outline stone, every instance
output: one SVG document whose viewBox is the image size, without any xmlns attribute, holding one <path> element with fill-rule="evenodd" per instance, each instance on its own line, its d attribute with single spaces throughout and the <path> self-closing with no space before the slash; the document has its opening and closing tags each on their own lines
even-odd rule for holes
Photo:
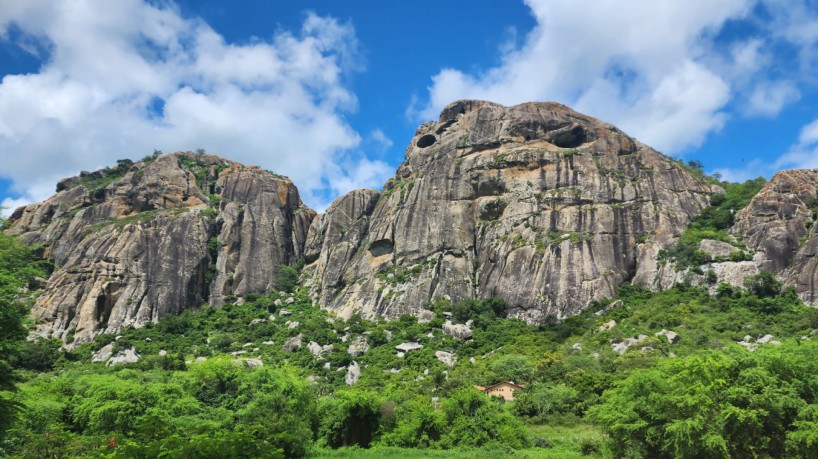
<svg viewBox="0 0 818 459">
<path fill-rule="evenodd" d="M 435 315 L 433 311 L 428 310 L 424 309 L 422 309 L 417 312 L 417 317 L 418 323 L 427 323 L 434 319 Z"/>
<path fill-rule="evenodd" d="M 411 351 L 423 349 L 423 345 L 416 342 L 408 342 L 406 343 L 402 343 L 396 346 L 395 347 L 397 351 L 406 353 Z"/>
<path fill-rule="evenodd" d="M 262 344 L 267 345 L 274 345 L 274 341 L 267 340 L 269 341 L 263 341 Z"/>
<path fill-rule="evenodd" d="M 42 245 L 56 268 L 32 307 L 31 314 L 39 321 L 35 333 L 65 337 L 65 330 L 74 329 L 74 341 L 66 347 L 71 348 L 92 340 L 100 328 L 111 334 L 130 326 L 138 327 L 188 309 L 199 308 L 205 301 L 219 308 L 227 296 L 241 297 L 249 293 L 270 291 L 278 276 L 278 266 L 294 264 L 302 257 L 307 231 L 315 213 L 304 206 L 292 181 L 255 167 L 249 167 L 211 155 L 182 152 L 160 156 L 150 163 L 138 162 L 121 176 L 96 189 L 95 181 L 109 177 L 111 170 L 88 173 L 85 177 L 61 181 L 56 194 L 43 202 L 29 205 L 16 211 L 10 222 L 10 231 L 30 243 Z M 201 178 L 184 165 L 200 163 Z M 214 253 L 208 250 L 208 242 L 213 237 L 219 242 Z M 215 268 L 212 282 L 205 284 L 208 266 Z M 220 206 L 209 207 L 211 194 L 220 200 Z"/>
<path fill-rule="evenodd" d="M 163 350 L 159 350 L 158 355 L 161 356 L 165 356 L 167 355 L 167 351 L 162 349 Z"/>
<path fill-rule="evenodd" d="M 205 357 L 197 357 L 194 361 L 194 363 L 201 363 L 207 361 L 207 358 Z"/>
<path fill-rule="evenodd" d="M 473 357 L 472 356 L 469 360 L 470 363 L 472 364 L 476 364 L 476 359 Z"/>
<path fill-rule="evenodd" d="M 262 323 L 266 323 L 268 321 L 265 319 L 255 319 L 250 322 L 250 326 L 252 326 L 257 325 Z"/>
<path fill-rule="evenodd" d="M 598 331 L 605 331 L 610 330 L 618 323 L 614 320 L 610 320 L 610 321 L 604 323 L 600 326 L 598 327 Z"/>
<path fill-rule="evenodd" d="M 131 347 L 131 348 L 124 350 L 120 351 L 114 355 L 107 361 L 106 366 L 113 366 L 119 364 L 130 364 L 138 362 L 140 358 L 139 354 L 136 352 L 135 348 Z"/>
<path fill-rule="evenodd" d="M 675 332 L 664 329 L 659 332 L 655 333 L 655 336 L 665 336 L 670 343 L 675 343 L 679 335 Z"/>
<path fill-rule="evenodd" d="M 574 343 L 571 347 L 572 350 L 575 351 L 580 351 L 582 350 L 582 346 L 581 343 Z"/>
<path fill-rule="evenodd" d="M 814 225 L 814 205 L 818 190 L 818 169 L 782 171 L 773 176 L 751 200 L 745 208 L 736 213 L 735 223 L 730 231 L 752 251 L 757 251 L 752 261 L 761 269 L 768 270 L 780 276 L 785 286 L 793 286 L 801 299 L 808 304 L 818 307 L 818 240 L 818 234 Z"/>
<path fill-rule="evenodd" d="M 455 364 L 457 360 L 456 356 L 452 353 L 443 351 L 435 351 L 435 357 L 444 364 L 449 367 L 451 367 Z"/>
<path fill-rule="evenodd" d="M 362 355 L 369 350 L 369 344 L 366 338 L 362 336 L 360 336 L 353 339 L 349 345 L 347 349 L 348 354 L 353 357 L 357 357 Z"/>
<path fill-rule="evenodd" d="M 282 349 L 287 352 L 293 352 L 301 348 L 303 335 L 299 334 L 291 338 L 283 345 L 282 344 Z"/>
<path fill-rule="evenodd" d="M 733 252 L 742 250 L 728 243 L 715 240 L 705 239 L 699 242 L 699 250 L 700 250 L 708 254 L 715 259 L 719 258 L 728 259 Z"/>
<path fill-rule="evenodd" d="M 293 322 L 288 321 L 284 324 L 288 327 L 287 328 L 291 330 L 296 328 L 301 325 L 300 324 L 298 321 L 291 321 Z"/>
<path fill-rule="evenodd" d="M 472 338 L 472 331 L 467 325 L 463 324 L 454 324 L 449 320 L 447 320 L 442 327 L 443 332 L 446 334 L 459 339 L 468 339 Z"/>
<path fill-rule="evenodd" d="M 105 362 L 110 359 L 113 353 L 113 343 L 109 343 L 101 348 L 101 349 L 92 355 L 92 362 Z"/>
<path fill-rule="evenodd" d="M 639 343 L 649 337 L 646 335 L 639 335 L 634 338 L 628 338 L 619 343 L 611 344 L 612 349 L 620 354 L 624 354 L 628 349 L 630 347 L 634 345 Z"/>
<path fill-rule="evenodd" d="M 283 309 L 279 311 L 279 316 L 282 317 L 288 317 L 292 315 L 292 312 Z"/>
<path fill-rule="evenodd" d="M 313 341 L 310 341 L 307 346 L 310 351 L 315 357 L 319 357 L 327 353 L 332 351 L 334 345 L 330 344 L 323 346 Z"/>
<path fill-rule="evenodd" d="M 294 298 L 292 297 L 288 297 L 284 302 L 284 304 L 289 305 L 294 303 Z"/>
<path fill-rule="evenodd" d="M 672 246 L 691 220 L 708 204 L 709 186 L 690 174 L 684 167 L 612 126 L 555 103 L 526 103 L 509 107 L 485 101 L 461 100 L 445 106 L 438 120 L 420 125 L 406 151 L 406 160 L 380 191 L 356 190 L 335 200 L 322 216 L 314 218 L 308 232 L 304 276 L 321 307 L 345 318 L 357 312 L 366 318 L 418 313 L 435 298 L 460 299 L 498 297 L 506 301 L 508 315 L 536 324 L 549 315 L 560 318 L 579 313 L 594 301 L 615 295 L 617 287 L 627 281 L 651 285 L 659 268 L 655 255 L 662 249 Z"/>
<path fill-rule="evenodd" d="M 247 367 L 250 368 L 261 367 L 264 365 L 262 359 L 251 358 L 249 359 L 245 359 L 244 361 Z"/>
<path fill-rule="evenodd" d="M 773 335 L 769 334 L 767 334 L 756 340 L 757 343 L 762 344 L 766 344 L 770 342 L 774 339 Z"/>
<path fill-rule="evenodd" d="M 350 386 L 355 384 L 359 380 L 361 373 L 360 367 L 357 362 L 353 361 L 347 368 L 347 373 L 345 377 L 345 383 Z"/>
</svg>

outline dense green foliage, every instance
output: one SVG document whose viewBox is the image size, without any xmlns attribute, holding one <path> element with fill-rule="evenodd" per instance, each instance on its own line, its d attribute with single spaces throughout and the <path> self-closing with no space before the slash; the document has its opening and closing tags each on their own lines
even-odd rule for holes
<svg viewBox="0 0 818 459">
<path fill-rule="evenodd" d="M 807 338 L 818 325 L 818 311 L 804 307 L 790 289 L 779 293 L 775 279 L 763 274 L 749 280 L 748 289 L 722 287 L 718 296 L 685 285 L 657 293 L 626 285 L 615 299 L 603 301 L 591 310 L 558 323 L 530 326 L 513 319 L 496 319 L 496 300 L 432 304 L 437 317 L 425 324 L 408 315 L 391 322 L 372 322 L 354 316 L 344 322 L 312 306 L 306 292 L 296 289 L 295 294 L 251 295 L 244 304 L 184 313 L 154 325 L 124 330 L 116 344 L 118 350 L 133 346 L 143 358 L 128 367 L 89 363 L 89 354 L 115 339 L 108 334 L 65 353 L 46 340 L 29 344 L 41 350 L 16 363 L 27 379 L 19 394 L 25 410 L 4 444 L 7 451 L 22 456 L 63 455 L 133 457 L 206 457 L 214 448 L 229 457 L 299 457 L 330 448 L 443 448 L 466 455 L 469 449 L 526 448 L 535 457 L 606 453 L 602 436 L 554 447 L 557 436 L 540 436 L 536 426 L 562 425 L 581 430 L 592 420 L 609 433 L 613 453 L 647 457 L 684 455 L 691 451 L 729 451 L 738 444 L 755 454 L 798 454 L 815 446 L 811 363 L 796 360 L 808 356 L 815 345 Z M 506 403 L 488 398 L 471 387 L 510 379 L 529 384 L 516 401 Z M 737 421 L 728 415 L 739 406 L 736 416 L 755 417 L 761 437 L 769 432 L 767 443 L 748 443 L 727 430 Z M 474 340 L 457 340 L 440 332 L 447 315 L 474 321 Z M 671 410 L 669 406 L 699 391 L 708 396 L 712 380 L 726 380 L 716 406 L 699 402 Z M 316 357 L 304 346 L 290 353 L 280 346 L 296 335 L 333 348 Z M 735 344 L 749 334 L 755 337 L 771 334 L 784 345 L 764 344 L 755 354 Z M 620 356 L 610 344 L 642 334 L 649 336 Z M 361 368 L 361 378 L 353 387 L 345 384 L 346 367 L 355 361 Z M 346 349 L 356 338 L 366 338 L 371 349 L 353 358 Z M 425 347 L 398 357 L 394 345 L 415 339 Z M 436 350 L 452 351 L 459 359 L 451 369 L 435 358 Z M 680 335 L 673 344 L 655 332 L 671 328 Z M 598 316 L 592 313 L 616 300 L 623 304 Z M 262 359 L 264 367 L 248 368 L 243 358 Z M 765 398 L 779 398 L 784 407 L 761 404 Z M 598 326 L 613 319 L 617 325 L 601 332 Z M 680 422 L 701 422 L 682 432 Z"/>
<path fill-rule="evenodd" d="M 6 431 L 13 421 L 19 405 L 16 401 L 15 389 L 16 373 L 12 372 L 11 363 L 18 358 L 21 345 L 26 335 L 25 320 L 27 309 L 30 283 L 36 278 L 46 276 L 46 266 L 38 255 L 36 250 L 22 244 L 17 239 L 2 232 L 4 222 L 0 219 L 0 442 L 4 437 Z"/>
</svg>

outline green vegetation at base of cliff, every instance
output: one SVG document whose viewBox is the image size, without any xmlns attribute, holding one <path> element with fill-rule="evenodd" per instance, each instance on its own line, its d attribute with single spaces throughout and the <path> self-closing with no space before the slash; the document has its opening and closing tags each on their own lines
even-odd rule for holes
<svg viewBox="0 0 818 459">
<path fill-rule="evenodd" d="M 675 246 L 659 251 L 659 259 L 673 262 L 677 269 L 681 269 L 698 266 L 713 261 L 709 254 L 700 250 L 699 245 L 702 240 L 709 239 L 729 243 L 736 247 L 735 252 L 729 256 L 730 261 L 740 261 L 752 259 L 752 255 L 744 250 L 747 249 L 733 237 L 728 234 L 728 230 L 735 222 L 735 214 L 748 205 L 750 201 L 767 182 L 764 178 L 760 177 L 743 183 L 718 182 L 725 192 L 711 195 L 709 207 L 705 208 L 699 216 L 695 218 L 682 234 Z"/>
<path fill-rule="evenodd" d="M 759 276 L 748 284 L 753 292 L 721 286 L 717 296 L 683 285 L 659 293 L 630 286 L 578 316 L 556 323 L 547 318 L 539 326 L 501 318 L 497 300 L 433 303 L 434 318 L 425 324 L 408 315 L 394 321 L 342 320 L 314 307 L 305 291 L 249 296 L 243 304 L 190 312 L 138 329 L 127 329 L 64 352 L 47 340 L 26 344 L 26 357 L 14 361 L 24 381 L 15 397 L 23 403 L 16 423 L 7 432 L 1 449 L 9 456 L 158 457 L 246 457 L 567 457 L 623 455 L 631 457 L 693 457 L 704 448 L 715 456 L 750 454 L 795 457 L 814 448 L 817 364 L 811 358 L 818 350 L 812 334 L 818 326 L 818 310 L 805 307 L 789 289 L 782 292 Z M 133 347 L 142 357 L 136 364 L 109 366 L 89 361 L 92 354 L 111 342 L 114 352 Z M 512 403 L 488 398 L 472 387 L 510 379 L 527 385 Z M 441 332 L 445 320 L 472 321 L 473 339 L 459 340 Z M 424 347 L 399 355 L 394 346 L 415 341 Z M 437 350 L 452 353 L 456 361 L 450 368 L 436 357 Z M 347 386 L 349 367 L 360 368 L 360 380 Z M 300 334 L 301 347 L 288 352 L 283 345 Z M 365 342 L 369 349 L 359 348 L 350 355 L 350 346 Z M 259 359 L 264 365 L 249 368 L 248 359 Z M 616 346 L 633 339 L 631 347 Z"/>
</svg>

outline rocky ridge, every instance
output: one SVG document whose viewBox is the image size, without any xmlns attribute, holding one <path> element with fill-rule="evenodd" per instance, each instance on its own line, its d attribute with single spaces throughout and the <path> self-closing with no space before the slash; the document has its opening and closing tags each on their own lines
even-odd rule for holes
<svg viewBox="0 0 818 459">
<path fill-rule="evenodd" d="M 315 303 L 341 316 L 396 317 L 407 312 L 425 321 L 431 313 L 423 308 L 433 300 L 500 297 L 508 303 L 508 314 L 534 323 L 548 316 L 562 318 L 582 311 L 593 301 L 611 295 L 626 280 L 664 289 L 684 275 L 657 261 L 659 251 L 672 245 L 691 220 L 706 206 L 714 189 L 680 164 L 607 124 L 555 103 L 530 103 L 509 107 L 482 101 L 458 101 L 444 108 L 438 121 L 422 124 L 411 141 L 404 162 L 380 192 L 359 189 L 337 199 L 321 216 L 304 206 L 291 180 L 207 154 L 186 152 L 147 158 L 141 162 L 120 161 L 117 167 L 62 180 L 52 199 L 15 210 L 10 231 L 43 248 L 57 268 L 33 308 L 40 334 L 78 342 L 131 325 L 139 326 L 205 303 L 218 306 L 249 294 L 274 290 L 280 267 L 306 261 L 302 281 L 311 290 Z M 816 304 L 815 227 L 818 171 L 788 171 L 777 175 L 738 217 L 733 234 L 758 254 L 753 261 L 712 263 L 718 278 L 738 285 L 761 267 L 779 273 L 806 301 Z M 701 247 L 723 259 L 732 248 L 712 240 Z M 469 326 L 451 323 L 449 333 L 467 338 Z"/>
<path fill-rule="evenodd" d="M 753 262 L 759 267 L 779 274 L 785 285 L 792 286 L 804 302 L 818 307 L 818 234 L 814 223 L 818 220 L 818 169 L 808 170 L 790 170 L 777 173 L 753 198 L 748 206 L 737 213 L 736 222 L 732 229 L 733 234 L 756 252 Z"/>
<path fill-rule="evenodd" d="M 40 334 L 83 343 L 102 331 L 112 332 L 129 325 L 139 326 L 205 303 L 220 306 L 228 297 L 272 290 L 280 266 L 294 264 L 302 257 L 307 230 L 316 213 L 302 205 L 296 188 L 289 179 L 210 155 L 187 152 L 148 158 L 141 162 L 120 161 L 119 167 L 63 180 L 57 185 L 57 194 L 46 201 L 15 210 L 10 231 L 46 248 L 46 256 L 54 261 L 55 270 L 32 309 Z"/>
<path fill-rule="evenodd" d="M 563 317 L 577 313 L 595 299 L 611 295 L 624 281 L 651 282 L 657 270 L 656 253 L 671 243 L 708 202 L 710 187 L 689 174 L 681 165 L 605 123 L 555 103 L 531 103 L 508 107 L 484 101 L 458 101 L 444 108 L 439 120 L 421 125 L 407 149 L 405 161 L 380 194 L 365 189 L 337 198 L 324 215 L 313 220 L 307 239 L 305 274 L 320 305 L 346 317 L 357 312 L 366 317 L 414 314 L 435 298 L 449 299 L 499 297 L 507 301 L 510 315 L 534 322 L 548 315 Z"/>
</svg>

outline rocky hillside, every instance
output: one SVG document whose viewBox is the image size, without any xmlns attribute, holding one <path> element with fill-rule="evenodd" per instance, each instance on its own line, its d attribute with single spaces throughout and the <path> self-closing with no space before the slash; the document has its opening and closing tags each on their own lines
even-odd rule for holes
<svg viewBox="0 0 818 459">
<path fill-rule="evenodd" d="M 434 299 L 503 298 L 509 315 L 533 322 L 548 316 L 566 317 L 584 310 L 593 300 L 610 296 L 627 280 L 663 289 L 692 276 L 715 287 L 714 277 L 738 285 L 761 268 L 777 273 L 807 301 L 816 305 L 816 228 L 818 171 L 787 171 L 776 176 L 736 217 L 729 241 L 702 241 L 701 251 L 713 254 L 704 267 L 657 259 L 661 250 L 675 247 L 690 222 L 709 205 L 711 193 L 724 192 L 687 168 L 609 125 L 555 103 L 530 103 L 509 107 L 482 101 L 458 101 L 444 108 L 438 121 L 422 124 L 411 141 L 404 162 L 380 192 L 359 189 L 337 199 L 320 217 L 301 203 L 296 187 L 285 177 L 202 153 L 159 155 L 61 181 L 52 199 L 14 211 L 9 231 L 43 247 L 56 268 L 33 309 L 42 334 L 83 343 L 98 333 L 149 322 L 207 303 L 218 306 L 250 294 L 275 290 L 281 267 L 306 262 L 301 281 L 310 288 L 315 303 L 345 318 L 357 312 L 366 317 L 428 316 L 424 309 Z M 732 252 L 746 249 L 737 260 Z"/>
<path fill-rule="evenodd" d="M 205 154 L 181 153 L 147 158 L 141 162 L 120 161 L 117 167 L 62 180 L 57 187 L 57 194 L 46 201 L 19 209 L 11 216 L 11 231 L 29 242 L 46 246 L 46 254 L 57 267 L 31 312 L 39 321 L 39 333 L 81 343 L 104 331 L 114 331 L 129 325 L 140 325 L 206 302 L 220 306 L 228 297 L 272 290 L 280 266 L 294 264 L 302 257 L 307 230 L 316 213 L 302 205 L 297 189 L 288 178 Z"/>
<path fill-rule="evenodd" d="M 785 284 L 795 287 L 797 293 L 807 303 L 818 306 L 818 239 L 815 223 L 818 218 L 818 170 L 791 170 L 778 173 L 767 184 L 751 201 L 749 205 L 738 213 L 733 233 L 751 249 L 757 251 L 754 261 L 759 267 L 780 274 Z"/>
<path fill-rule="evenodd" d="M 422 124 L 407 149 L 405 162 L 380 193 L 358 190 L 340 198 L 310 226 L 306 249 L 307 277 L 321 305 L 346 317 L 356 312 L 368 317 L 415 313 L 434 298 L 450 299 L 500 297 L 507 301 L 511 315 L 534 321 L 547 315 L 563 317 L 582 311 L 591 300 L 611 295 L 624 281 L 652 282 L 657 270 L 656 254 L 670 244 L 707 203 L 710 187 L 692 176 L 684 167 L 611 126 L 555 103 L 529 103 L 511 107 L 480 101 L 458 101 L 443 109 L 439 121 Z"/>
</svg>

